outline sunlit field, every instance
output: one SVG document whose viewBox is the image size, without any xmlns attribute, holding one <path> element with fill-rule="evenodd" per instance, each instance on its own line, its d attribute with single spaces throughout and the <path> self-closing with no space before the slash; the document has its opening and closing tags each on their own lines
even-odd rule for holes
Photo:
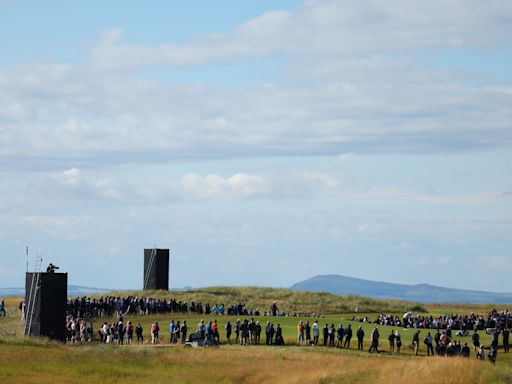
<svg viewBox="0 0 512 384">
<path fill-rule="evenodd" d="M 116 317 L 93 319 L 96 339 L 93 343 L 64 344 L 43 339 L 22 337 L 21 315 L 17 308 L 20 299 L 6 299 L 8 316 L 0 319 L 0 370 L 3 383 L 47 382 L 56 383 L 150 382 L 159 383 L 175 382 L 270 383 L 329 383 L 346 382 L 350 383 L 391 382 L 452 383 L 512 383 L 512 354 L 499 353 L 496 366 L 492 366 L 488 361 L 477 361 L 471 346 L 471 359 L 455 357 L 426 357 L 426 346 L 420 345 L 420 356 L 414 356 L 411 344 L 413 331 L 399 328 L 403 343 L 401 355 L 390 353 L 387 338 L 393 327 L 379 326 L 381 354 L 368 354 L 371 331 L 375 325 L 351 321 L 355 313 L 322 316 L 317 319 L 320 326 L 342 323 L 345 328 L 350 323 L 354 331 L 350 349 L 342 349 L 320 346 L 296 346 L 296 327 L 299 320 L 315 320 L 307 317 L 253 317 L 264 326 L 267 320 L 282 326 L 286 345 L 282 347 L 226 345 L 224 326 L 228 319 L 233 323 L 238 318 L 231 316 L 206 316 L 173 314 L 141 316 L 126 316 L 125 321 L 130 320 L 136 324 L 140 322 L 144 328 L 145 344 L 128 346 L 99 344 L 97 332 L 103 321 L 114 322 Z M 182 321 L 186 320 L 192 332 L 201 319 L 218 321 L 222 344 L 220 348 L 184 348 L 180 345 L 170 345 L 168 326 L 171 319 Z M 149 331 L 153 321 L 158 321 L 161 328 L 159 344 L 155 347 L 149 344 Z M 356 351 L 357 339 L 354 333 L 361 324 L 365 332 L 364 352 Z M 490 345 L 490 336 L 480 331 L 482 344 Z M 453 337 L 463 343 L 471 344 L 470 337 Z M 436 311 L 450 308 L 432 306 Z M 369 318 L 375 319 L 376 313 L 368 313 Z M 428 330 L 421 330 L 422 339 Z M 489 308 L 481 306 L 482 313 Z M 462 308 L 465 314 L 468 308 Z"/>
</svg>

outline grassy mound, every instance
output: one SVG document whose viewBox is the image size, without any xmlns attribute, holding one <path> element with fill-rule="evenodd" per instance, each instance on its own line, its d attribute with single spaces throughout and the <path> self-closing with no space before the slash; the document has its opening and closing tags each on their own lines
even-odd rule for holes
<svg viewBox="0 0 512 384">
<path fill-rule="evenodd" d="M 404 301 L 375 299 L 357 296 L 339 295 L 323 292 L 306 292 L 287 289 L 262 287 L 224 287 L 220 286 L 180 291 L 134 291 L 112 292 L 108 295 L 119 296 L 134 295 L 165 299 L 175 298 L 180 301 L 189 303 L 193 301 L 197 302 L 215 304 L 224 304 L 228 306 L 239 303 L 244 303 L 249 310 L 258 308 L 262 311 L 268 311 L 274 301 L 276 302 L 280 310 L 293 313 L 314 313 L 319 314 L 354 313 L 356 309 L 360 313 L 402 313 L 414 309 L 415 313 L 427 311 L 424 307 L 418 303 Z"/>
</svg>

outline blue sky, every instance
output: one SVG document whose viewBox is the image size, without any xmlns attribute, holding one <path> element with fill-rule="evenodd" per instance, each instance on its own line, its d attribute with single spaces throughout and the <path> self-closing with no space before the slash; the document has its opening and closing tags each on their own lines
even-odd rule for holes
<svg viewBox="0 0 512 384">
<path fill-rule="evenodd" d="M 22 286 L 25 267 L 25 245 L 30 247 L 31 263 L 36 253 L 62 267 L 72 284 L 124 289 L 142 287 L 142 248 L 155 246 L 171 248 L 171 286 L 248 285 L 286 286 L 317 274 L 337 274 L 398 283 L 423 283 L 482 290 L 509 291 L 512 256 L 512 126 L 512 4 L 500 1 L 338 1 L 176 2 L 91 2 L 83 3 L 0 0 L 0 287 Z"/>
</svg>

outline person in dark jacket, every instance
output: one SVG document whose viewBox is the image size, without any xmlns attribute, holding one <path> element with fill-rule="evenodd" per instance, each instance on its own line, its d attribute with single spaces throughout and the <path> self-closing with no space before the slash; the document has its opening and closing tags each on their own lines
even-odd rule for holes
<svg viewBox="0 0 512 384">
<path fill-rule="evenodd" d="M 180 331 L 181 331 L 181 340 L 182 344 L 185 344 L 187 335 L 188 329 L 186 322 L 187 321 L 183 321 Z"/>
<path fill-rule="evenodd" d="M 400 354 L 401 347 L 402 343 L 401 340 L 401 336 L 398 330 L 395 333 L 396 354 Z"/>
<path fill-rule="evenodd" d="M 369 353 L 373 352 L 371 351 L 376 351 L 377 353 L 381 353 L 380 352 L 378 349 L 379 339 L 380 335 L 378 329 L 378 327 L 375 327 L 373 331 L 371 336 L 372 338 L 372 343 L 370 349 L 369 348 Z"/>
<path fill-rule="evenodd" d="M 350 349 L 350 343 L 352 336 L 353 333 L 352 330 L 350 323 L 347 328 L 345 330 L 345 340 L 344 347 Z"/>
<path fill-rule="evenodd" d="M 492 337 L 491 347 L 497 350 L 499 342 L 499 336 L 500 330 L 497 328 L 495 328 L 493 332 Z"/>
<path fill-rule="evenodd" d="M 326 346 L 327 346 L 328 338 L 329 329 L 328 324 L 325 324 L 325 325 L 322 331 L 323 333 L 323 345 Z"/>
<path fill-rule="evenodd" d="M 337 329 L 337 340 L 336 347 L 338 348 L 342 348 L 343 346 L 343 339 L 345 335 L 345 331 L 341 323 L 340 323 Z"/>
<path fill-rule="evenodd" d="M 278 324 L 275 331 L 275 345 L 282 346 L 280 345 L 284 345 L 284 340 L 282 334 L 282 329 L 280 326 L 280 324 Z"/>
<path fill-rule="evenodd" d="M 509 352 L 509 334 L 510 332 L 508 328 L 505 328 L 502 333 L 502 337 L 503 341 L 504 352 Z"/>
<path fill-rule="evenodd" d="M 425 336 L 424 343 L 426 344 L 427 348 L 427 354 L 429 357 L 431 353 L 432 356 L 434 356 L 433 341 L 430 333 L 429 331 L 426 337 Z"/>
<path fill-rule="evenodd" d="M 391 332 L 389 336 L 388 337 L 389 342 L 390 346 L 390 353 L 394 353 L 395 347 L 395 340 L 396 336 L 394 330 L 391 330 Z"/>
<path fill-rule="evenodd" d="M 307 346 L 311 345 L 311 327 L 308 319 L 304 328 L 305 332 L 305 340 Z"/>
<path fill-rule="evenodd" d="M 477 331 L 478 330 L 475 330 L 472 336 L 472 341 L 474 348 L 476 354 L 480 347 L 480 337 Z"/>
<path fill-rule="evenodd" d="M 232 326 L 229 320 L 228 320 L 225 326 L 226 335 L 227 343 L 230 344 L 231 344 L 230 339 L 232 330 Z"/>
<path fill-rule="evenodd" d="M 365 333 L 364 332 L 362 328 L 362 326 L 359 326 L 357 331 L 356 334 L 358 341 L 358 350 L 363 350 L 363 342 Z"/>
</svg>

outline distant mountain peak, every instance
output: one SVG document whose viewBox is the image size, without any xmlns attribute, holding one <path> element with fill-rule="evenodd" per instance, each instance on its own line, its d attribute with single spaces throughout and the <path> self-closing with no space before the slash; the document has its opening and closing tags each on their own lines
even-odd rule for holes
<svg viewBox="0 0 512 384">
<path fill-rule="evenodd" d="M 327 275 L 317 275 L 305 280 L 292 285 L 290 289 L 305 291 L 319 291 L 337 294 L 366 296 L 383 299 L 397 299 L 418 302 L 426 304 L 431 303 L 471 303 L 476 304 L 480 303 L 497 304 L 512 304 L 512 293 L 500 293 L 440 287 L 425 283 L 412 285 L 373 281 L 341 275 L 329 274 Z"/>
</svg>

